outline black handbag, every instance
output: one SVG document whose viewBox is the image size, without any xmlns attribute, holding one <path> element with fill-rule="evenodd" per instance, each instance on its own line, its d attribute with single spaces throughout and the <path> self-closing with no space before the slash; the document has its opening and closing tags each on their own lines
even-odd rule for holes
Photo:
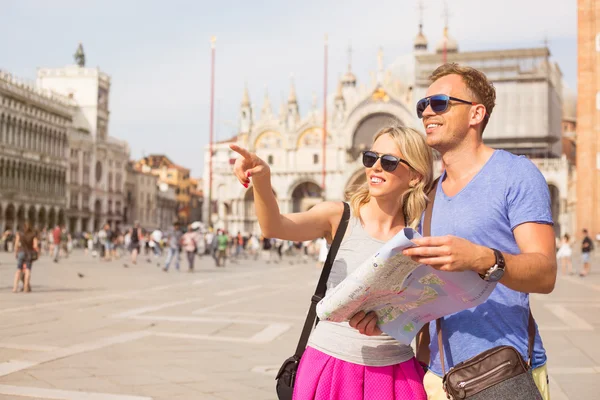
<svg viewBox="0 0 600 400">
<path fill-rule="evenodd" d="M 316 306 L 326 293 L 326 286 L 331 269 L 341 242 L 346 230 L 350 216 L 350 209 L 348 204 L 344 201 L 344 210 L 343 215 L 330 248 L 316 288 L 315 293 L 312 297 L 310 306 L 298 344 L 294 355 L 285 360 L 276 376 L 276 392 L 279 400 L 292 400 L 293 393 L 296 376 L 300 360 L 305 350 L 313 325 L 317 325 L 319 321 L 316 315 Z"/>
</svg>

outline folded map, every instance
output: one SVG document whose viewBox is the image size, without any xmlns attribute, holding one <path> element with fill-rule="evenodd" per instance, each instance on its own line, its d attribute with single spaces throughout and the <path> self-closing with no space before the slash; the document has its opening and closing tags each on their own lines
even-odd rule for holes
<svg viewBox="0 0 600 400">
<path fill-rule="evenodd" d="M 325 298 L 317 304 L 317 314 L 320 319 L 337 322 L 347 321 L 359 311 L 374 311 L 378 316 L 378 325 L 381 330 L 405 344 L 409 344 L 424 324 L 439 317 L 477 306 L 486 300 L 495 287 L 495 283 L 484 281 L 474 271 L 456 272 L 439 271 L 427 265 L 417 263 L 402 254 L 402 250 L 415 246 L 411 239 L 422 237 L 412 228 L 405 228 L 389 241 L 377 252 L 334 288 L 329 290 Z"/>
</svg>

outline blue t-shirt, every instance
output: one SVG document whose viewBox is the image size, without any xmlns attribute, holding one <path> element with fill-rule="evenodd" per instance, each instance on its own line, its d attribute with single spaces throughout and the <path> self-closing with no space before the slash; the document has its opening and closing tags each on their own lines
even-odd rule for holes
<svg viewBox="0 0 600 400">
<path fill-rule="evenodd" d="M 534 164 L 528 158 L 497 149 L 475 177 L 455 196 L 449 198 L 443 191 L 441 183 L 445 178 L 445 171 L 441 177 L 437 188 L 432 217 L 431 232 L 432 236 L 452 235 L 463 238 L 477 244 L 497 249 L 507 254 L 520 254 L 512 230 L 521 224 L 529 222 L 547 224 L 553 224 L 548 186 L 543 176 Z M 508 345 L 515 347 L 527 360 L 528 318 L 529 297 L 527 293 L 518 292 L 498 283 L 489 298 L 479 306 L 443 317 L 442 329 L 446 371 L 453 366 L 495 346 Z M 431 356 L 430 369 L 437 375 L 442 376 L 435 322 L 430 323 L 430 352 Z M 537 327 L 532 364 L 534 368 L 546 364 L 546 355 Z M 516 264 L 510 268 L 519 268 Z"/>
</svg>

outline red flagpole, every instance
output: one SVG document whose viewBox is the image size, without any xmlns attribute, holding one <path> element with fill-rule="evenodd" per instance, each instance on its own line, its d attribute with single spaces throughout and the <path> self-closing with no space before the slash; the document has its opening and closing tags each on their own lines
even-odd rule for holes
<svg viewBox="0 0 600 400">
<path fill-rule="evenodd" d="M 213 161 L 212 163 L 213 155 L 213 146 L 214 106 L 214 98 L 215 76 L 215 67 L 216 37 L 211 37 L 211 80 L 210 103 L 210 107 L 209 130 L 210 134 L 209 143 L 209 173 L 208 208 L 208 226 L 212 228 L 212 201 Z"/>
<path fill-rule="evenodd" d="M 325 37 L 324 52 L 324 81 L 323 104 L 323 126 L 322 151 L 322 184 L 323 196 L 325 196 L 325 192 L 326 186 L 325 182 L 326 174 L 326 153 L 327 131 L 327 86 L 328 64 L 328 38 L 326 33 Z"/>
</svg>

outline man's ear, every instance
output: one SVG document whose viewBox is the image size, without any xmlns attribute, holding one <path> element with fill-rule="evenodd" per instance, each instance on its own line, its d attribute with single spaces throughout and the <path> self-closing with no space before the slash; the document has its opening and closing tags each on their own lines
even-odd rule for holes
<svg viewBox="0 0 600 400">
<path fill-rule="evenodd" d="M 486 114 L 486 109 L 484 105 L 482 104 L 478 104 L 474 106 L 473 105 L 470 116 L 470 121 L 471 125 L 476 125 L 481 123 L 484 121 Z"/>
</svg>

